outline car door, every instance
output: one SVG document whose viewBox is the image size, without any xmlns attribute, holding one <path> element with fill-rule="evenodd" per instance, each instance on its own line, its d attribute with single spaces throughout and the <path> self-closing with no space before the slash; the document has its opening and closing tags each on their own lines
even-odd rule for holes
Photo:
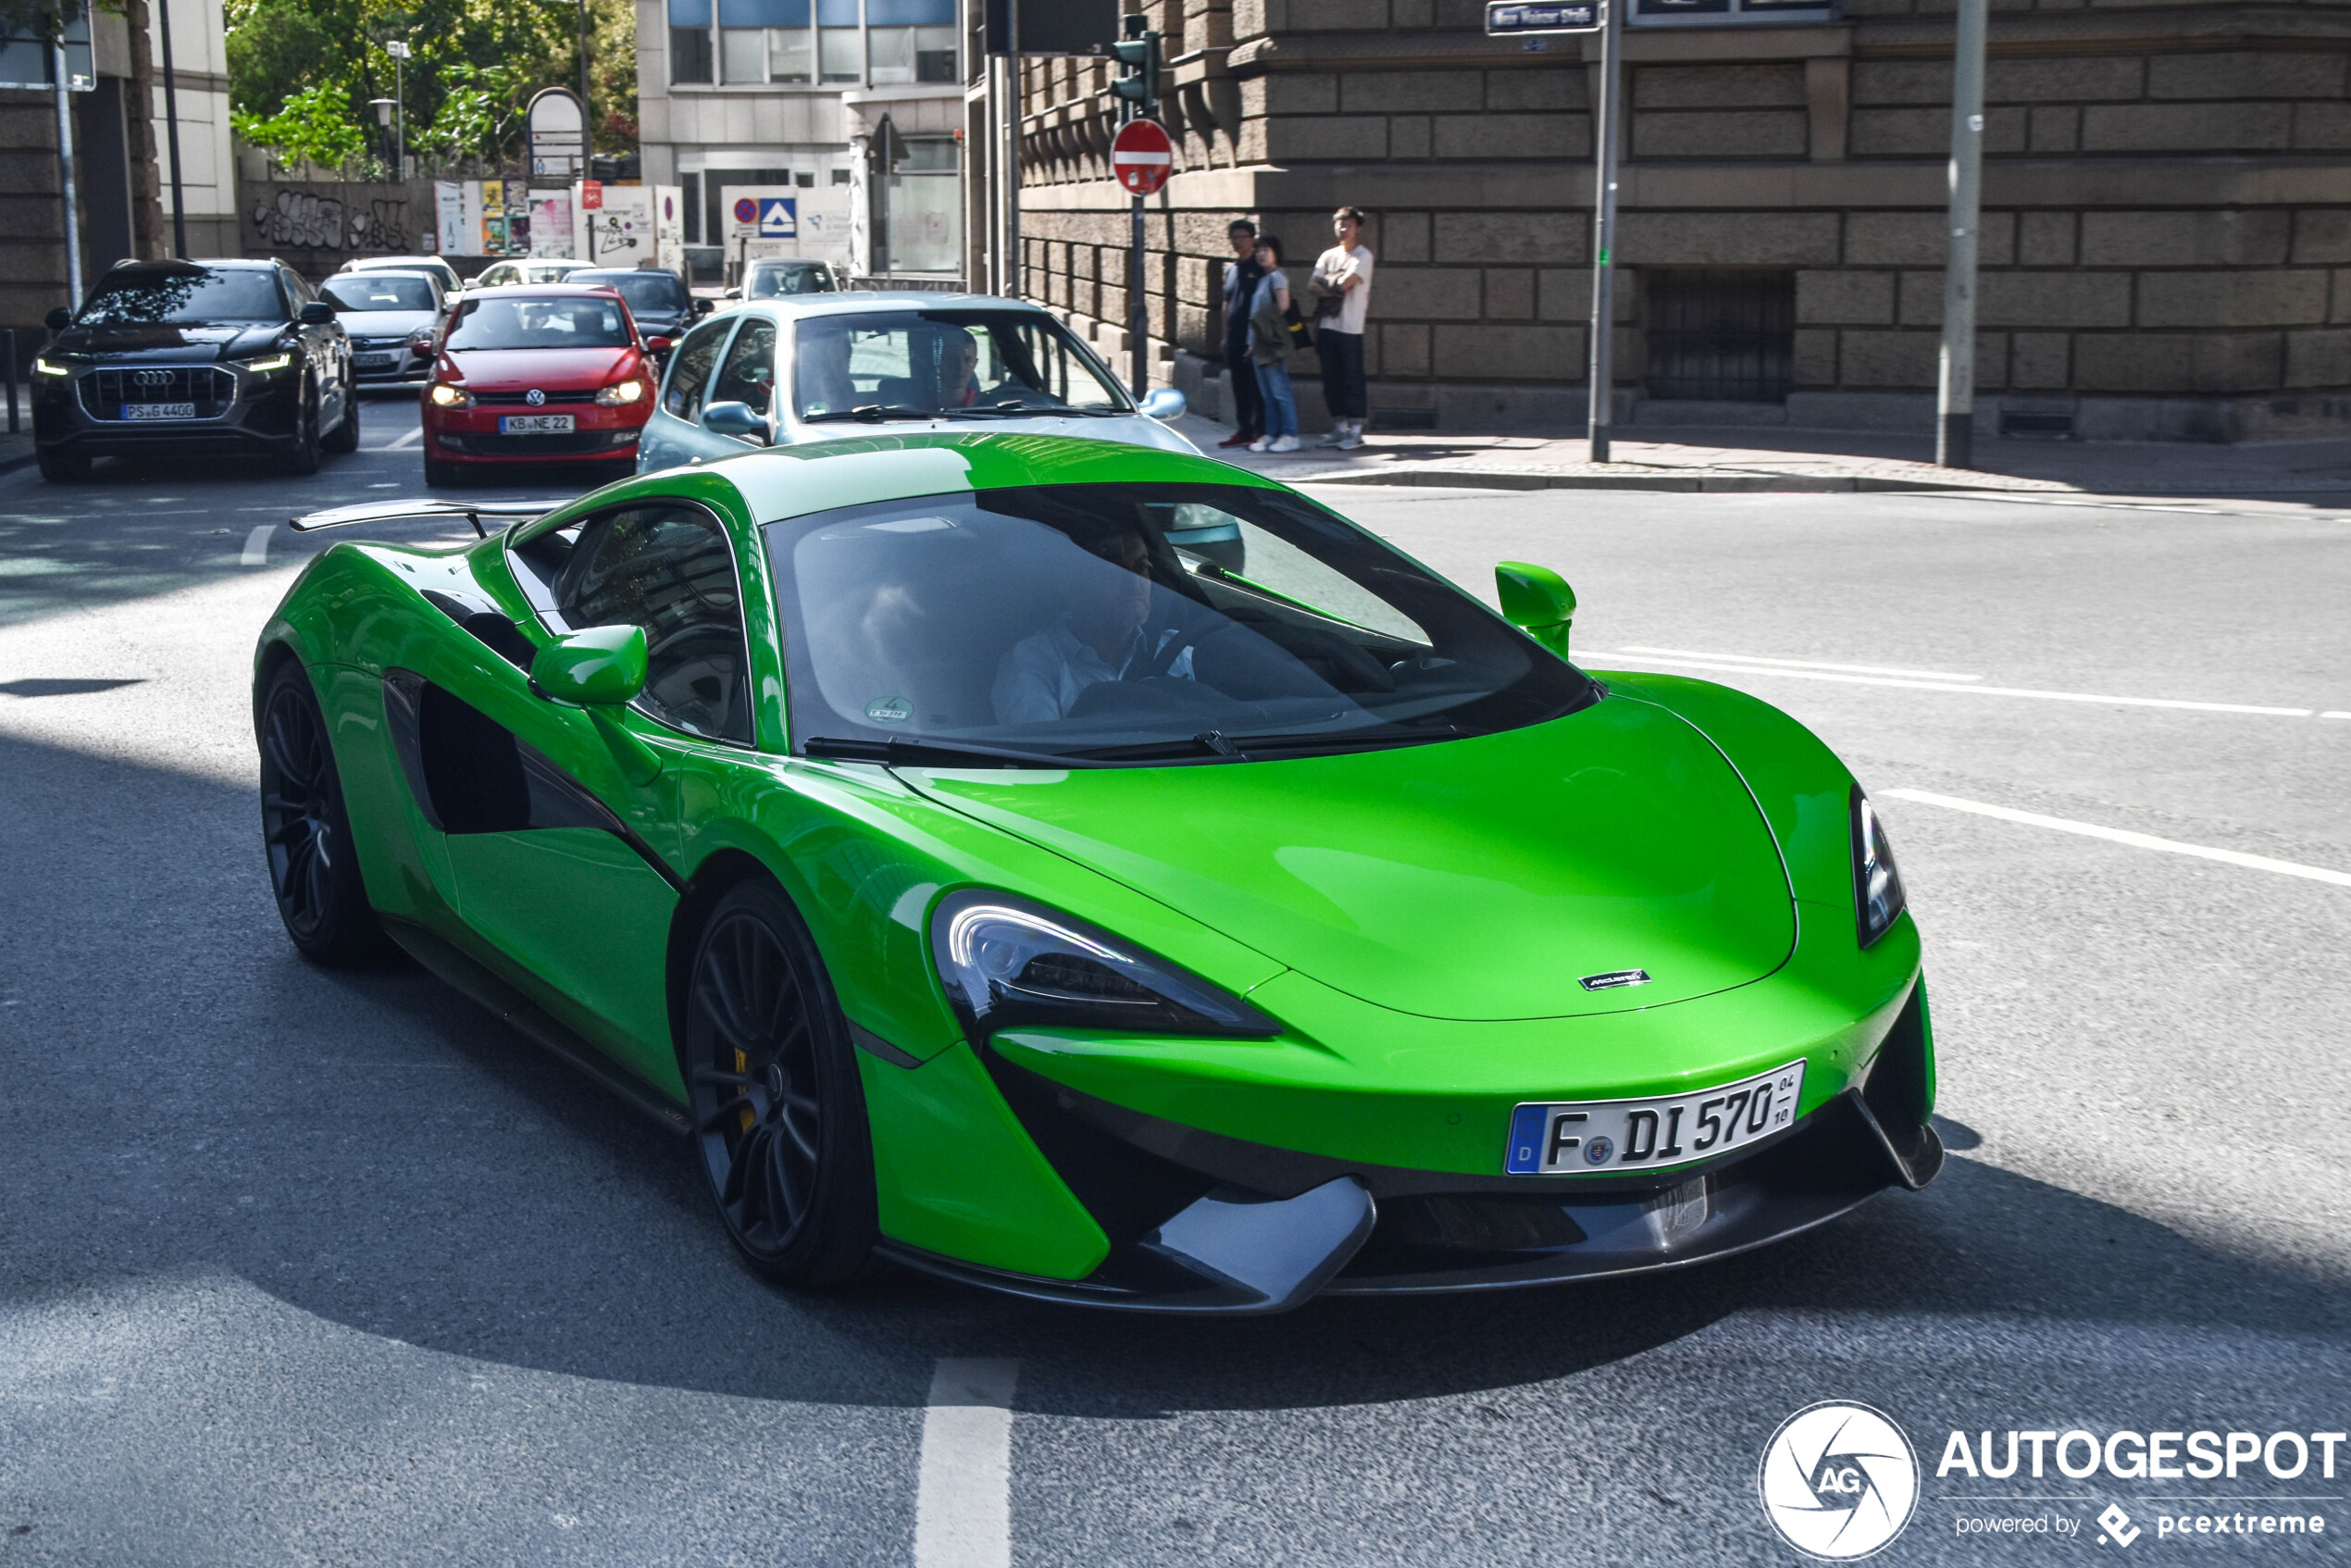
<svg viewBox="0 0 2351 1568">
<path fill-rule="evenodd" d="M 319 324 L 300 324 L 297 329 L 318 395 L 317 412 L 318 427 L 321 433 L 334 429 L 342 421 L 352 391 L 348 332 L 339 318 Z M 281 288 L 289 302 L 290 312 L 298 321 L 302 306 L 320 297 L 298 274 L 281 265 L 278 268 Z"/>
<path fill-rule="evenodd" d="M 500 712 L 513 738 L 519 783 L 505 786 L 529 819 L 447 839 L 459 913 L 467 925 L 573 1004 L 573 1026 L 656 1083 L 673 1073 L 665 983 L 666 937 L 679 890 L 674 769 L 648 778 L 590 713 L 537 698 Z M 749 749 L 753 740 L 748 657 L 737 562 L 719 519 L 695 504 L 660 499 L 596 514 L 585 523 L 546 588 L 545 621 L 557 632 L 619 624 L 641 626 L 648 643 L 648 678 L 642 695 L 616 722 L 653 762 L 686 753 Z"/>
<path fill-rule="evenodd" d="M 690 332 L 671 354 L 655 407 L 640 439 L 638 469 L 641 474 L 680 465 L 694 457 L 715 458 L 741 449 L 739 443 L 703 429 L 700 422 L 711 380 L 728 342 L 742 317 L 731 316 L 707 322 Z"/>
</svg>

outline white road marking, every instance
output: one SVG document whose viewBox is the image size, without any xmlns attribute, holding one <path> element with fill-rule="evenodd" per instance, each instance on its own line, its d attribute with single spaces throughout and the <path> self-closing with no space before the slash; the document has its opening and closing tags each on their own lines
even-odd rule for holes
<svg viewBox="0 0 2351 1568">
<path fill-rule="evenodd" d="M 1839 674 L 1815 670 L 1730 663 L 1705 659 L 1640 655 L 1642 662 L 1748 675 L 1766 675 L 1848 684 L 2065 702 L 2274 716 L 2313 717 L 2313 710 L 2307 709 L 1962 684 L 1948 682 Z"/>
<path fill-rule="evenodd" d="M 392 451 L 406 448 L 420 442 L 423 432 L 420 427 L 410 430 L 392 442 L 372 449 L 376 451 Z"/>
<path fill-rule="evenodd" d="M 1944 681 L 1971 682 L 1982 679 L 1981 676 L 1885 666 L 1872 666 L 1733 653 L 1710 653 L 1641 645 L 1627 645 L 1623 652 L 1641 654 L 1726 661 L 1767 666 L 1799 668 Z"/>
<path fill-rule="evenodd" d="M 1896 799 L 1973 814 L 2010 822 L 2085 836 L 2136 848 L 2181 854 L 2340 886 L 2351 887 L 2351 872 L 2318 867 L 2222 849 L 2196 845 L 2132 831 L 2037 814 L 1920 790 L 1892 789 L 1876 792 Z"/>
<path fill-rule="evenodd" d="M 2318 716 L 2323 719 L 2351 720 L 2351 711 L 2324 711 Z"/>
<path fill-rule="evenodd" d="M 250 530 L 242 551 L 240 564 L 245 566 L 266 566 L 269 545 L 277 524 L 257 525 Z"/>
<path fill-rule="evenodd" d="M 921 1449 L 914 1557 L 916 1568 L 1009 1568 L 1011 1561 L 1009 1497 L 1012 1414 L 1010 1407 L 1019 1365 L 1016 1360 L 942 1358 L 937 1363 L 926 1413 Z"/>
</svg>

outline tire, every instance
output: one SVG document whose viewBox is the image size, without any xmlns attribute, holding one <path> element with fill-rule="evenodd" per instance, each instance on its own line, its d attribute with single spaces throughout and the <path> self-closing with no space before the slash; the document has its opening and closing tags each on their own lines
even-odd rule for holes
<svg viewBox="0 0 2351 1568">
<path fill-rule="evenodd" d="M 292 446 L 280 454 L 280 467 L 288 476 L 305 477 L 318 473 L 321 457 L 320 435 L 317 427 L 317 401 L 315 388 L 305 387 L 296 416 L 296 427 Z"/>
<path fill-rule="evenodd" d="M 429 488 L 447 488 L 458 482 L 459 475 L 456 466 L 427 456 L 424 460 L 424 477 L 426 485 Z"/>
<path fill-rule="evenodd" d="M 265 686 L 257 725 L 265 852 L 272 891 L 290 939 L 306 959 L 328 967 L 360 967 L 380 963 L 392 950 L 367 898 L 325 720 L 305 673 L 298 662 L 288 658 L 278 666 Z"/>
<path fill-rule="evenodd" d="M 755 879 L 739 885 L 719 899 L 696 942 L 688 979 L 679 1062 L 689 1092 L 694 1156 L 730 1239 L 751 1268 L 780 1285 L 819 1288 L 849 1283 L 870 1270 L 877 1234 L 870 1134 L 849 1032 L 812 940 L 790 901 L 770 882 Z"/>
<path fill-rule="evenodd" d="M 354 453 L 358 449 L 361 432 L 359 398 L 355 387 L 346 387 L 344 416 L 333 431 L 323 438 L 321 445 L 325 452 L 340 455 Z"/>
<path fill-rule="evenodd" d="M 37 461 L 40 474 L 44 481 L 55 483 L 77 483 L 86 481 L 90 476 L 93 460 L 89 456 L 54 449 L 40 449 L 37 453 Z"/>
</svg>

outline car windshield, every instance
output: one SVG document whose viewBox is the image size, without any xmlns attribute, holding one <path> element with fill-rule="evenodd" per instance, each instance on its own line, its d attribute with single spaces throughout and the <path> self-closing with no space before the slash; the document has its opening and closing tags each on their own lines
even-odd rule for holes
<svg viewBox="0 0 2351 1568">
<path fill-rule="evenodd" d="M 460 304 L 443 346 L 450 351 L 627 347 L 632 341 L 618 301 L 591 296 L 558 296 L 542 298 L 490 297 L 471 299 Z"/>
<path fill-rule="evenodd" d="M 745 291 L 746 297 L 753 300 L 794 295 L 836 292 L 828 268 L 821 261 L 776 265 L 755 265 Z"/>
<path fill-rule="evenodd" d="M 425 278 L 384 273 L 342 275 L 329 279 L 319 288 L 321 296 L 342 312 L 400 311 L 430 311 L 436 307 L 431 284 Z"/>
<path fill-rule="evenodd" d="M 1460 591 L 1337 516 L 1283 490 L 1203 484 L 1032 486 L 866 504 L 773 523 L 765 531 L 788 641 L 791 734 L 816 756 L 928 746 L 948 763 L 962 747 L 984 767 L 991 754 L 1051 765 L 1272 757 L 1414 743 L 1524 727 L 1590 701 L 1592 683 Z"/>
<path fill-rule="evenodd" d="M 195 324 L 285 321 L 287 307 L 273 273 L 261 269 L 212 271 L 200 269 L 124 268 L 102 277 L 76 317 L 81 325 L 141 324 Z"/>
<path fill-rule="evenodd" d="M 797 326 L 794 379 L 796 410 L 802 420 L 967 416 L 976 418 L 1045 412 L 1106 415 L 1128 409 L 1124 394 L 1090 363 L 1058 320 L 1035 310 L 937 309 L 808 317 Z"/>
<path fill-rule="evenodd" d="M 575 272 L 566 279 L 572 283 L 617 288 L 635 314 L 673 314 L 688 308 L 691 298 L 675 273 L 651 268 L 640 270 L 602 272 Z"/>
</svg>

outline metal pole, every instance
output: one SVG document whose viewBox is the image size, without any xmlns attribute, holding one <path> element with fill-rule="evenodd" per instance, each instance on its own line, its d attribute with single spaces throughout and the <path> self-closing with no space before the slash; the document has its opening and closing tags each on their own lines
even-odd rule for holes
<svg viewBox="0 0 2351 1568">
<path fill-rule="evenodd" d="M 187 256 L 180 143 L 176 106 L 176 83 L 168 0 L 158 0 L 158 28 L 162 43 L 168 148 L 171 169 L 172 214 L 175 255 Z"/>
<path fill-rule="evenodd" d="M 1948 243 L 1938 395 L 1937 465 L 1959 468 L 1972 468 L 1972 444 L 1977 268 L 1987 0 L 1959 0 L 1949 171 Z"/>
<path fill-rule="evenodd" d="M 68 59 L 61 41 L 52 43 L 52 61 L 62 192 L 68 295 L 68 308 L 78 307 L 82 298 L 82 267 L 80 247 L 77 193 L 73 171 Z"/>
<path fill-rule="evenodd" d="M 0 342 L 5 342 L 5 364 L 0 366 L 0 373 L 5 373 L 6 383 L 8 433 L 13 435 L 20 432 L 19 392 L 19 355 L 16 330 L 0 328 Z"/>
<path fill-rule="evenodd" d="M 1614 249 L 1621 108 L 1621 0 L 1603 0 L 1601 99 L 1595 119 L 1595 208 L 1593 285 L 1587 405 L 1588 457 L 1593 462 L 1611 462 L 1613 375 L 1612 367 Z"/>
<path fill-rule="evenodd" d="M 588 0 L 579 0 L 579 27 L 578 43 L 580 65 L 580 97 L 583 120 L 583 157 L 592 157 L 592 119 L 590 93 L 590 42 Z"/>
<path fill-rule="evenodd" d="M 1019 50 L 1019 0 L 1007 0 L 1008 28 L 1006 74 L 1008 87 L 1004 131 L 1004 297 L 1021 298 L 1025 280 L 1021 254 L 1020 175 L 1020 121 L 1023 106 L 1021 56 Z"/>
<path fill-rule="evenodd" d="M 395 183 L 405 184 L 404 148 L 404 55 L 395 56 L 394 164 L 393 180 Z"/>
<path fill-rule="evenodd" d="M 1149 392 L 1148 330 L 1149 319 L 1146 294 L 1146 219 L 1145 198 L 1139 194 L 1133 197 L 1130 243 L 1128 325 L 1131 355 L 1130 384 L 1134 397 L 1139 402 Z"/>
</svg>

